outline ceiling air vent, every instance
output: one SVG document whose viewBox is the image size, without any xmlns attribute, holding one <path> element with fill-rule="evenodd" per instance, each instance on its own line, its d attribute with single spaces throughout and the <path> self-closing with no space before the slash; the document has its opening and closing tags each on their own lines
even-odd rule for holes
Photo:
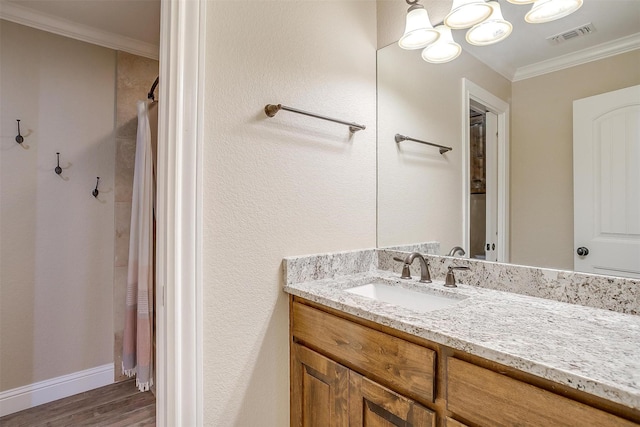
<svg viewBox="0 0 640 427">
<path fill-rule="evenodd" d="M 580 26 L 546 38 L 551 44 L 556 45 L 575 38 L 588 35 L 596 31 L 595 27 L 592 23 L 588 23 Z"/>
</svg>

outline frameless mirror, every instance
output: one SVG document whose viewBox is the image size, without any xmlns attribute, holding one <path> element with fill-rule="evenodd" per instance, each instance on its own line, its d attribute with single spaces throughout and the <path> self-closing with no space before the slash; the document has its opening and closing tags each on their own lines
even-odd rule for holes
<svg viewBox="0 0 640 427">
<path fill-rule="evenodd" d="M 454 31 L 454 39 L 463 46 L 463 53 L 455 60 L 445 64 L 431 64 L 423 61 L 419 51 L 402 50 L 395 42 L 378 50 L 378 247 L 430 241 L 440 241 L 442 255 L 455 246 L 469 246 L 472 239 L 468 223 L 475 205 L 486 211 L 481 190 L 476 192 L 478 167 L 487 169 L 483 179 L 496 179 L 506 193 L 501 205 L 496 205 L 497 229 L 502 231 L 502 260 L 518 264 L 572 270 L 580 241 L 574 241 L 573 110 L 574 101 L 640 84 L 640 2 L 616 1 L 585 0 L 583 8 L 570 21 L 533 25 L 524 23 L 523 18 L 528 8 L 501 1 L 503 16 L 515 25 L 511 38 L 491 46 L 471 48 L 464 40 L 465 30 Z M 489 166 L 483 155 L 474 157 L 478 149 L 468 145 L 472 136 L 470 110 L 494 112 L 465 91 L 465 83 L 502 101 L 508 106 L 508 118 L 502 129 L 505 146 L 499 146 L 495 166 Z M 527 48 L 526 37 L 540 38 L 559 33 L 558 29 L 578 23 L 591 22 L 595 30 L 614 39 L 587 49 L 584 41 L 561 41 L 561 55 L 545 62 L 532 58 L 534 65 L 525 65 L 520 54 L 514 63 L 504 58 Z M 629 172 L 626 184 L 628 211 L 632 216 L 640 187 L 631 182 L 637 174 Z M 441 155 L 438 148 L 408 140 L 396 142 L 396 134 L 453 148 Z M 610 28 L 612 20 L 621 22 L 620 13 L 631 29 Z M 614 162 L 636 156 L 638 152 L 631 151 Z M 631 219 L 627 225 L 633 235 L 636 221 Z M 601 272 L 606 274 L 635 276 L 624 273 Z M 486 236 L 479 244 L 486 247 Z"/>
</svg>

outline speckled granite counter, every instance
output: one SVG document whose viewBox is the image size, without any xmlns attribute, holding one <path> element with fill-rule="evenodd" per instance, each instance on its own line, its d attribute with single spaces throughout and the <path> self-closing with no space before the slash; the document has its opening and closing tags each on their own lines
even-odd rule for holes
<svg viewBox="0 0 640 427">
<path fill-rule="evenodd" d="M 548 379 L 635 409 L 640 410 L 640 317 L 621 313 L 461 284 L 456 289 L 444 288 L 441 280 L 427 285 L 414 280 L 402 280 L 396 272 L 375 269 L 375 250 L 317 256 L 311 263 L 306 257 L 285 258 L 285 292 L 369 320 Z M 453 306 L 427 313 L 421 313 L 349 293 L 344 290 L 373 281 L 406 287 L 423 292 L 448 295 L 462 299 Z M 341 259 L 348 259 L 350 267 L 345 269 Z M 342 266 L 335 275 L 330 266 Z"/>
</svg>

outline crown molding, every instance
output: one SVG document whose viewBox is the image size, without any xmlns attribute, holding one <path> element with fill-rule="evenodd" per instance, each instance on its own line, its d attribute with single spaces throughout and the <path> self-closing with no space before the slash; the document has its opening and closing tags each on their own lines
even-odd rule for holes
<svg viewBox="0 0 640 427">
<path fill-rule="evenodd" d="M 538 76 L 609 57 L 635 50 L 640 48 L 640 32 L 632 35 L 619 39 L 548 60 L 525 66 L 518 68 L 511 79 L 514 82 Z"/>
<path fill-rule="evenodd" d="M 155 60 L 159 60 L 159 46 L 110 32 L 93 28 L 88 26 L 70 21 L 7 1 L 0 1 L 0 18 L 9 21 L 52 33 L 112 49 L 123 51 Z"/>
</svg>

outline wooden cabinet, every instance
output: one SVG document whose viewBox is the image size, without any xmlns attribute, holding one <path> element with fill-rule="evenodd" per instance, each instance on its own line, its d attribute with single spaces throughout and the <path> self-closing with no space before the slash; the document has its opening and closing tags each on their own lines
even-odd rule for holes
<svg viewBox="0 0 640 427">
<path fill-rule="evenodd" d="M 301 427 L 343 427 L 350 426 L 387 427 L 435 427 L 435 414 L 412 400 L 398 394 L 301 345 L 292 343 L 292 352 L 291 425 Z"/>
<path fill-rule="evenodd" d="M 387 427 L 397 426 L 402 427 L 412 426 L 417 427 L 435 427 L 436 419 L 435 413 L 425 408 L 414 401 L 398 394 L 352 371 L 348 374 L 350 378 L 349 397 L 350 404 L 349 411 L 350 426 Z"/>
<path fill-rule="evenodd" d="M 447 392 L 446 401 L 447 409 L 455 415 L 476 425 L 489 426 L 567 426 L 593 427 L 610 426 L 630 427 L 638 425 L 608 413 L 495 372 L 455 358 L 449 358 L 447 362 Z"/>
<path fill-rule="evenodd" d="M 291 402 L 291 425 L 298 427 L 316 426 L 423 427 L 435 427 L 436 419 L 435 413 L 415 401 L 434 402 L 435 351 L 333 315 L 313 307 L 293 302 L 292 307 L 292 318 L 291 333 L 295 340 L 291 344 L 292 371 Z M 325 355 L 320 354 L 312 349 L 320 351 Z"/>
<path fill-rule="evenodd" d="M 348 414 L 349 382 L 348 369 L 329 359 L 300 345 L 292 344 L 291 403 L 292 426 L 307 427 L 345 427 L 349 425 Z"/>
<path fill-rule="evenodd" d="M 292 335 L 307 346 L 317 349 L 344 365 L 412 399 L 428 404 L 434 402 L 435 351 L 333 315 L 303 304 L 293 303 L 292 310 Z"/>
<path fill-rule="evenodd" d="M 291 298 L 291 425 L 296 427 L 359 426 L 448 427 L 540 426 L 621 427 L 640 426 L 640 412 L 559 384 L 443 346 L 297 298 Z"/>
<path fill-rule="evenodd" d="M 446 416 L 444 426 L 447 427 L 467 427 L 466 425 L 452 418 Z"/>
</svg>

